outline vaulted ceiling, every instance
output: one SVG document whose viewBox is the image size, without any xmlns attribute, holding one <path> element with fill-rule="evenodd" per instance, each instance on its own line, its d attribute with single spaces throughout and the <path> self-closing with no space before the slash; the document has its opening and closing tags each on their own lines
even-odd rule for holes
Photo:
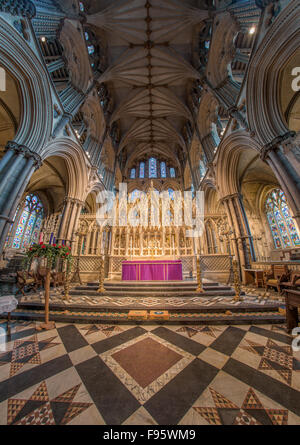
<svg viewBox="0 0 300 445">
<path fill-rule="evenodd" d="M 173 159 L 179 166 L 184 158 L 183 154 L 187 149 L 186 142 L 183 136 L 183 129 L 189 121 L 193 127 L 193 118 L 187 103 L 188 92 L 194 80 L 199 78 L 199 73 L 193 66 L 194 51 L 197 45 L 197 35 L 210 15 L 205 1 L 193 0 L 188 1 L 166 0 L 163 3 L 159 0 L 122 0 L 110 2 L 102 0 L 91 2 L 86 16 L 87 24 L 101 40 L 105 34 L 108 66 L 97 81 L 106 84 L 113 98 L 113 109 L 111 113 L 109 125 L 118 124 L 120 135 L 119 153 L 125 150 L 127 157 L 133 159 L 144 154 L 162 154 Z"/>
</svg>

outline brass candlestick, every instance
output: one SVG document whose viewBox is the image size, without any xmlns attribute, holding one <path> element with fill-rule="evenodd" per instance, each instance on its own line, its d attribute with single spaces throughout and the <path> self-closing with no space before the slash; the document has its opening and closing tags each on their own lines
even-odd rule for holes
<svg viewBox="0 0 300 445">
<path fill-rule="evenodd" d="M 100 263 L 99 280 L 99 287 L 97 291 L 99 293 L 103 293 L 105 292 L 104 283 L 104 259 L 102 255 L 101 255 L 100 259 Z"/>
<path fill-rule="evenodd" d="M 237 260 L 233 260 L 232 264 L 233 264 L 234 282 L 235 294 L 235 298 L 234 296 L 235 301 L 240 301 L 241 287 L 240 276 L 238 268 L 238 262 Z"/>
<path fill-rule="evenodd" d="M 64 299 L 68 301 L 69 301 L 69 297 L 70 283 L 70 268 L 68 263 L 66 266 L 65 278 L 64 289 Z"/>
<path fill-rule="evenodd" d="M 200 261 L 200 257 L 201 256 L 197 257 L 197 281 L 198 285 L 197 290 L 198 293 L 203 293 L 204 291 L 202 281 L 202 277 Z"/>
</svg>

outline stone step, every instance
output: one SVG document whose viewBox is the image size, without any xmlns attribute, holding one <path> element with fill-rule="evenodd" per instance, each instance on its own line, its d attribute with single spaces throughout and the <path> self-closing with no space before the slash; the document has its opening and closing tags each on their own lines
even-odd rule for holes
<svg viewBox="0 0 300 445">
<path fill-rule="evenodd" d="M 172 313 L 180 312 L 185 313 L 189 312 L 205 314 L 216 313 L 223 313 L 229 310 L 231 313 L 246 312 L 278 312 L 280 305 L 273 303 L 275 304 L 262 305 L 245 303 L 241 302 L 238 306 L 227 305 L 221 304 L 217 306 L 205 306 L 205 305 L 196 307 L 192 304 L 179 308 L 170 304 L 162 305 L 152 305 L 146 306 L 145 304 L 141 305 L 136 304 L 119 307 L 111 303 L 102 303 L 98 305 L 92 305 L 77 303 L 70 304 L 62 302 L 63 303 L 50 303 L 50 310 L 54 310 L 58 312 L 71 311 L 79 311 L 87 313 L 94 312 L 127 312 L 131 310 L 166 310 Z M 19 310 L 23 310 L 44 311 L 44 304 L 39 302 L 21 302 L 17 305 Z"/>
<path fill-rule="evenodd" d="M 123 310 L 114 313 L 110 312 L 90 311 L 86 312 L 77 310 L 72 308 L 67 311 L 68 312 L 51 309 L 49 317 L 51 321 L 70 323 L 77 323 L 94 324 L 99 323 L 128 324 L 132 325 L 143 324 L 178 324 L 184 322 L 185 324 L 223 325 L 254 324 L 281 324 L 285 322 L 285 318 L 278 313 L 270 311 L 266 312 L 232 312 L 229 314 L 214 312 L 209 313 L 191 312 L 186 313 L 181 311 L 170 313 L 170 319 L 167 321 L 155 321 L 151 320 L 143 321 L 132 321 L 128 320 L 128 312 Z M 44 311 L 30 308 L 25 309 L 19 308 L 11 314 L 12 320 L 39 321 L 44 321 Z M 6 318 L 2 314 L 0 318 Z"/>
<path fill-rule="evenodd" d="M 195 285 L 195 287 L 181 286 L 168 287 L 160 286 L 162 287 L 146 286 L 141 285 L 139 286 L 133 286 L 135 287 L 125 285 L 123 286 L 104 286 L 107 292 L 116 292 L 120 291 L 141 292 L 145 291 L 145 289 L 150 292 L 185 292 L 183 291 L 195 292 L 197 288 Z M 213 291 L 221 291 L 232 290 L 231 286 L 208 286 L 204 285 L 203 288 L 204 290 Z M 91 285 L 89 286 L 75 286 L 74 290 L 91 291 L 97 291 L 100 285 Z"/>
<path fill-rule="evenodd" d="M 221 289 L 213 290 L 207 290 L 200 294 L 196 293 L 195 290 L 191 291 L 185 291 L 180 289 L 175 291 L 166 290 L 154 291 L 150 291 L 146 289 L 138 291 L 139 290 L 133 290 L 105 291 L 105 295 L 110 296 L 122 297 L 126 296 L 145 297 L 158 296 L 162 297 L 177 296 L 233 296 L 235 295 L 235 291 L 231 289 L 227 290 L 219 290 Z M 79 296 L 98 296 L 99 298 L 99 293 L 95 290 L 88 290 L 76 289 L 70 291 L 70 295 Z M 244 295 L 243 291 L 240 295 Z"/>
<path fill-rule="evenodd" d="M 196 288 L 198 284 L 194 281 L 105 281 L 103 285 L 107 288 L 114 287 L 122 287 L 127 286 L 132 287 L 149 286 L 157 288 L 164 287 L 187 287 Z M 204 281 L 203 284 L 204 286 L 209 287 L 220 286 L 220 284 L 216 282 L 210 282 Z M 85 286 L 99 286 L 99 282 L 88 282 Z"/>
</svg>

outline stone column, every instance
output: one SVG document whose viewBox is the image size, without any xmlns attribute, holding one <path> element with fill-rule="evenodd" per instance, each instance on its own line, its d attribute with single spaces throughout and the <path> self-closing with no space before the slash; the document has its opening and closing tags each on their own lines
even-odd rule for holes
<svg viewBox="0 0 300 445">
<path fill-rule="evenodd" d="M 82 209 L 83 208 L 85 203 L 84 202 L 79 200 L 75 200 L 74 211 L 74 217 L 72 222 L 72 226 L 71 243 L 74 243 L 75 239 L 76 232 L 80 217 Z"/>
<path fill-rule="evenodd" d="M 179 228 L 176 228 L 175 231 L 175 255 L 180 256 L 180 243 Z"/>
<path fill-rule="evenodd" d="M 295 132 L 289 132 L 275 139 L 264 147 L 261 154 L 261 158 L 271 167 L 287 199 L 289 205 L 292 211 L 299 228 L 300 228 L 300 177 L 294 166 L 286 156 L 283 151 L 286 147 L 291 145 Z"/>
<path fill-rule="evenodd" d="M 39 155 L 25 146 L 12 142 L 8 142 L 6 149 L 6 153 L 2 159 L 0 165 L 0 253 L 2 253 L 8 231 L 12 222 L 12 219 L 16 211 L 17 206 L 23 195 L 33 172 L 41 166 L 41 159 Z"/>
<path fill-rule="evenodd" d="M 58 228 L 57 243 L 59 244 L 64 240 L 66 240 L 65 231 L 66 233 L 66 227 L 69 216 L 70 209 L 71 203 L 71 198 L 69 197 L 65 197 L 64 202 L 64 209 L 63 209 L 59 230 Z"/>
<path fill-rule="evenodd" d="M 143 231 L 141 227 L 139 230 L 140 244 L 139 255 L 142 256 L 143 256 Z"/>
<path fill-rule="evenodd" d="M 241 266 L 241 272 L 243 280 L 245 275 L 244 268 L 251 268 L 251 261 L 255 261 L 255 254 L 253 245 L 253 241 L 250 230 L 246 214 L 244 208 L 241 195 L 237 193 L 236 194 L 230 195 L 224 198 L 225 207 L 228 215 L 230 227 L 233 229 L 234 235 L 234 253 L 239 261 Z"/>
<path fill-rule="evenodd" d="M 83 202 L 77 199 L 69 197 L 66 197 L 64 201 L 64 208 L 58 231 L 57 242 L 60 243 L 65 240 L 67 244 L 71 245 L 74 240 L 76 230 L 82 208 L 84 204 Z"/>
</svg>

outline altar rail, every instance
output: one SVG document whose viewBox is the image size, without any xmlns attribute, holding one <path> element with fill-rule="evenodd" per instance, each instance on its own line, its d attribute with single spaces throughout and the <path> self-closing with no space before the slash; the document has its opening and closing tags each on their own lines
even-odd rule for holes
<svg viewBox="0 0 300 445">
<path fill-rule="evenodd" d="M 228 255 L 210 254 L 212 255 L 205 255 L 201 256 L 201 268 L 203 273 L 203 277 L 211 280 L 224 282 L 228 279 L 229 273 L 230 263 Z M 80 257 L 80 273 L 81 277 L 84 282 L 98 280 L 100 265 L 100 256 L 96 255 L 86 255 Z M 118 256 L 107 257 L 105 268 L 105 277 L 114 280 L 120 280 L 122 271 L 122 262 L 129 258 Z M 184 279 L 189 280 L 196 279 L 196 261 L 194 256 L 185 256 L 180 258 L 183 264 L 183 273 Z M 74 265 L 76 265 L 77 259 L 76 255 L 75 258 Z"/>
</svg>

